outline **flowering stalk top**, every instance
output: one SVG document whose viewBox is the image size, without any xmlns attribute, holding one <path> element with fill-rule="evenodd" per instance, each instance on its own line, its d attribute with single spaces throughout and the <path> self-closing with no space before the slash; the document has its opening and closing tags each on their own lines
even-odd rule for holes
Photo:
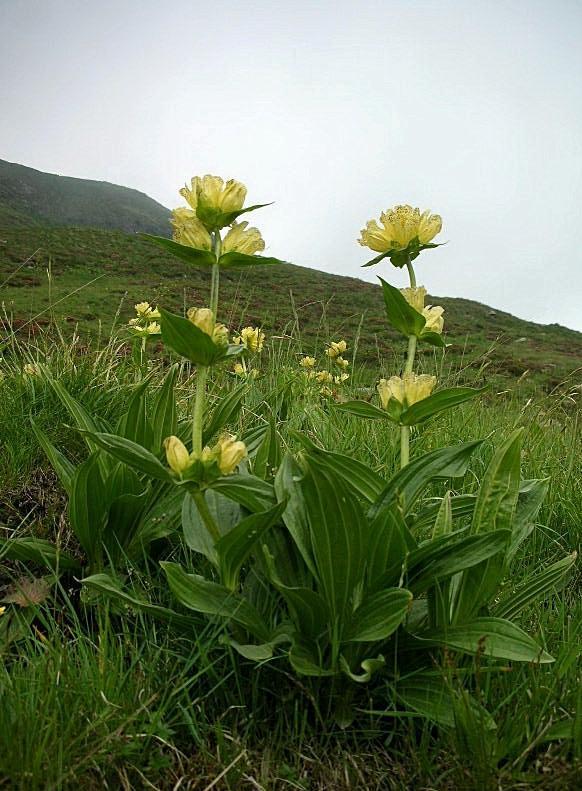
<svg viewBox="0 0 582 791">
<path fill-rule="evenodd" d="M 442 218 L 438 215 L 432 214 L 428 209 L 421 213 L 420 209 L 407 205 L 398 205 L 381 213 L 380 220 L 381 225 L 375 220 L 368 221 L 365 228 L 361 230 L 359 244 L 381 254 L 364 266 L 368 266 L 377 263 L 385 257 L 389 257 L 394 266 L 401 267 L 410 260 L 415 259 L 422 250 L 438 246 L 431 241 L 442 230 Z"/>
</svg>

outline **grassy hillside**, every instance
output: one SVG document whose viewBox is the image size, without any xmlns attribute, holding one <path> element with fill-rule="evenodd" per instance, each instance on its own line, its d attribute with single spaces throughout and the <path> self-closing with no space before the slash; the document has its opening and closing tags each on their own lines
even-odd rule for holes
<svg viewBox="0 0 582 791">
<path fill-rule="evenodd" d="M 187 266 L 139 238 L 105 230 L 58 228 L 10 228 L 0 229 L 0 269 L 1 297 L 6 313 L 23 332 L 49 323 L 51 317 L 64 318 L 70 327 L 79 325 L 82 331 L 96 330 L 98 321 L 109 327 L 120 309 L 118 321 L 122 325 L 133 312 L 133 303 L 145 299 L 177 310 L 193 304 L 203 305 L 208 299 L 208 276 L 199 270 L 188 270 Z M 342 277 L 292 265 L 271 269 L 257 268 L 244 273 L 230 271 L 222 274 L 222 292 L 228 321 L 233 328 L 243 323 L 261 323 L 269 333 L 293 332 L 300 334 L 307 353 L 332 336 L 345 336 L 353 344 L 358 335 L 358 362 L 392 373 L 399 364 L 400 345 L 386 328 L 381 293 L 377 286 L 352 278 Z M 433 296 L 432 301 L 445 306 L 447 340 L 450 344 L 445 363 L 456 369 L 466 367 L 468 375 L 486 365 L 487 376 L 511 384 L 522 377 L 546 388 L 556 385 L 582 364 L 582 334 L 556 325 L 544 326 L 522 320 L 473 301 Z M 427 364 L 434 365 L 432 348 L 424 348 Z M 50 283 L 46 273 L 50 264 Z"/>
<path fill-rule="evenodd" d="M 120 230 L 127 232 L 145 231 L 165 235 L 168 231 L 169 211 L 151 198 L 136 190 L 104 182 L 73 178 L 46 173 L 21 165 L 0 160 L 0 225 L 23 226 L 23 217 L 28 218 L 28 225 L 37 223 L 54 226 L 87 226 Z"/>
</svg>

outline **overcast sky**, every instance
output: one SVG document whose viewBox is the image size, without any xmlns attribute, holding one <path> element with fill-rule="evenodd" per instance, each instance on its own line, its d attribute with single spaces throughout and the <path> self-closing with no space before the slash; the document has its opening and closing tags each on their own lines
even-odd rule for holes
<svg viewBox="0 0 582 791">
<path fill-rule="evenodd" d="M 171 209 L 182 202 L 176 190 L 193 174 L 214 173 L 246 182 L 251 202 L 277 202 L 254 216 L 272 254 L 301 265 L 372 280 L 380 273 L 403 286 L 401 271 L 358 268 L 371 254 L 355 242 L 363 223 L 395 203 L 409 203 L 443 214 L 445 247 L 422 254 L 417 267 L 419 279 L 433 294 L 468 297 L 541 323 L 554 322 L 582 329 L 582 0 L 471 0 L 322 2 L 158 0 L 0 0 L 0 157 L 61 174 L 109 181 L 141 189 Z"/>
</svg>

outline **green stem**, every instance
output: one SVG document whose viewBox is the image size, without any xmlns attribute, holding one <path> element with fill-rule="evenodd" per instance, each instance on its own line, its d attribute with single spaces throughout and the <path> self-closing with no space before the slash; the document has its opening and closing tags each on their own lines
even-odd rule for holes
<svg viewBox="0 0 582 791">
<path fill-rule="evenodd" d="M 205 403 L 205 390 L 208 371 L 208 366 L 199 366 L 197 371 L 195 399 L 193 412 L 192 433 L 192 448 L 194 453 L 199 454 L 202 452 L 203 419 Z"/>
<path fill-rule="evenodd" d="M 409 463 L 410 457 L 410 426 L 401 426 L 400 463 L 401 470 Z M 413 368 L 417 345 L 417 340 L 416 336 L 412 335 L 408 337 L 408 343 L 407 356 L 404 371 L 404 375 L 413 373 Z M 410 281 L 410 287 L 416 288 L 416 279 L 414 270 L 410 258 L 406 263 Z"/>
<path fill-rule="evenodd" d="M 218 527 L 209 509 L 203 491 L 197 491 L 192 494 L 200 515 L 205 525 L 215 544 L 218 542 L 221 537 Z"/>
<path fill-rule="evenodd" d="M 222 242 L 220 232 L 216 231 L 213 235 L 212 246 L 213 251 L 216 257 L 216 261 L 212 267 L 211 293 L 210 298 L 210 308 L 213 312 L 216 321 L 217 316 L 219 289 L 219 278 L 220 270 L 218 262 L 221 254 L 222 246 Z"/>
</svg>

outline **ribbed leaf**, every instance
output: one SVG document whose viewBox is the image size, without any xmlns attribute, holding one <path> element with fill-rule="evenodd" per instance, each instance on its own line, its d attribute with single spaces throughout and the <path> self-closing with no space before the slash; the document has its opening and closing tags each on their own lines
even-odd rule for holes
<svg viewBox="0 0 582 791">
<path fill-rule="evenodd" d="M 248 510 L 255 513 L 263 511 L 271 507 L 275 502 L 275 493 L 272 485 L 255 476 L 249 475 L 232 475 L 219 478 L 211 483 L 211 488 L 243 506 Z"/>
<path fill-rule="evenodd" d="M 205 429 L 203 435 L 203 443 L 208 444 L 213 437 L 226 425 L 236 419 L 239 413 L 246 393 L 248 389 L 247 383 L 243 383 L 219 400 Z"/>
<path fill-rule="evenodd" d="M 175 393 L 174 391 L 178 370 L 178 365 L 172 365 L 166 375 L 162 385 L 154 399 L 152 416 L 153 436 L 151 449 L 155 455 L 161 452 L 163 440 L 167 437 L 177 434 L 177 413 Z"/>
<path fill-rule="evenodd" d="M 160 562 L 166 575 L 173 594 L 183 606 L 196 611 L 234 621 L 242 626 L 264 643 L 269 641 L 269 631 L 258 613 L 248 600 L 230 591 L 222 585 L 209 581 L 198 575 L 186 573 L 179 564 L 167 562 Z"/>
<path fill-rule="evenodd" d="M 437 414 L 467 401 L 484 392 L 487 388 L 476 389 L 467 387 L 458 387 L 439 391 L 416 403 L 403 411 L 400 417 L 400 422 L 404 425 L 414 425 L 420 423 Z"/>
<path fill-rule="evenodd" d="M 529 605 L 539 601 L 553 592 L 559 591 L 575 563 L 578 554 L 574 552 L 538 573 L 528 577 L 497 604 L 493 610 L 496 616 L 512 620 L 525 608 Z"/>
<path fill-rule="evenodd" d="M 233 251 L 226 253 L 220 257 L 219 262 L 221 268 L 246 268 L 250 266 L 265 265 L 278 265 L 288 263 L 280 259 L 272 257 L 257 255 L 249 255 Z"/>
<path fill-rule="evenodd" d="M 389 323 L 397 330 L 407 336 L 420 336 L 426 323 L 424 316 L 413 308 L 406 300 L 398 288 L 393 287 L 381 278 L 380 279 L 382 286 L 386 313 Z"/>
<path fill-rule="evenodd" d="M 216 261 L 216 257 L 211 251 L 205 250 L 200 250 L 186 245 L 182 245 L 170 239 L 153 235 L 141 233 L 140 237 L 155 244 L 174 256 L 191 264 L 197 267 L 207 268 L 211 268 Z"/>
<path fill-rule="evenodd" d="M 532 638 L 516 625 L 502 618 L 486 617 L 474 618 L 470 623 L 462 624 L 442 629 L 429 631 L 416 636 L 431 643 L 462 651 L 469 654 L 482 654 L 488 657 L 517 661 L 547 663 L 554 661 L 553 657 L 543 650 Z"/>
<path fill-rule="evenodd" d="M 412 592 L 402 588 L 390 588 L 365 597 L 364 602 L 357 608 L 352 617 L 352 621 L 344 638 L 347 642 L 369 642 L 385 640 L 398 628 L 405 618 L 412 600 Z"/>
<path fill-rule="evenodd" d="M 91 433 L 92 438 L 97 446 L 104 449 L 115 458 L 144 473 L 159 480 L 172 481 L 170 473 L 152 453 L 136 443 L 115 434 L 99 433 Z"/>
<path fill-rule="evenodd" d="M 194 498 L 188 494 L 184 498 L 182 510 L 182 524 L 185 542 L 190 549 L 207 557 L 214 565 L 218 568 L 218 557 L 214 542 L 200 515 Z M 224 535 L 235 527 L 241 520 L 241 509 L 240 505 L 214 490 L 207 490 L 204 495 L 208 507 L 221 534 Z"/>
<path fill-rule="evenodd" d="M 93 454 L 82 464 L 77 467 L 72 483 L 69 505 L 69 517 L 72 529 L 74 533 L 87 555 L 90 565 L 95 562 L 100 552 L 103 529 L 106 521 L 108 505 L 105 494 L 105 489 L 99 469 L 98 460 L 99 451 Z"/>
<path fill-rule="evenodd" d="M 368 402 L 359 400 L 354 400 L 334 404 L 334 409 L 361 417 L 370 419 L 381 420 L 391 419 L 391 415 L 386 411 Z"/>
<path fill-rule="evenodd" d="M 72 481 L 75 471 L 75 467 L 51 442 L 45 432 L 41 430 L 31 416 L 30 421 L 36 437 L 40 444 L 66 492 L 70 495 Z"/>
<path fill-rule="evenodd" d="M 56 571 L 80 571 L 81 563 L 70 555 L 62 551 L 49 541 L 31 537 L 21 537 L 23 538 L 0 539 L 0 559 L 11 560 L 36 563 Z"/>
<path fill-rule="evenodd" d="M 173 351 L 197 365 L 208 366 L 224 356 L 226 348 L 214 343 L 211 337 L 192 322 L 187 319 L 160 309 L 162 329 L 162 337 L 164 344 L 170 347 Z M 239 347 L 240 354 L 243 347 Z"/>
</svg>

